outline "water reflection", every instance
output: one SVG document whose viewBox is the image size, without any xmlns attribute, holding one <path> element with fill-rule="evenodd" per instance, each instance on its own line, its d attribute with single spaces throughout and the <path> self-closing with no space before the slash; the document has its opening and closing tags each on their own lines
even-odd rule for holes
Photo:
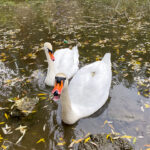
<svg viewBox="0 0 150 150">
<path fill-rule="evenodd" d="M 99 133 L 107 133 L 111 132 L 110 127 L 104 125 L 104 121 L 108 120 L 112 121 L 113 126 L 116 132 L 137 137 L 137 141 L 135 145 L 137 149 L 144 147 L 145 144 L 149 144 L 149 136 L 150 130 L 148 117 L 150 109 L 145 107 L 145 104 L 149 105 L 149 71 L 148 67 L 149 57 L 148 52 L 150 48 L 149 21 L 149 10 L 147 7 L 149 2 L 144 1 L 135 3 L 127 1 L 120 1 L 119 5 L 117 1 L 111 2 L 94 0 L 94 1 L 73 0 L 69 1 L 48 0 L 46 1 L 16 1 L 18 0 L 7 3 L 1 3 L 0 10 L 0 52 L 0 88 L 0 106 L 10 108 L 12 104 L 6 100 L 9 98 L 20 97 L 27 95 L 30 97 L 36 97 L 40 93 L 46 93 L 46 96 L 40 96 L 40 101 L 35 107 L 36 113 L 17 120 L 11 118 L 7 120 L 3 115 L 10 112 L 7 109 L 1 110 L 1 118 L 0 122 L 4 122 L 11 126 L 14 133 L 10 135 L 4 135 L 0 128 L 0 135 L 14 143 L 8 145 L 12 145 L 11 149 L 26 149 L 66 149 L 73 139 L 79 139 L 84 137 L 88 132 L 96 134 Z M 72 126 L 64 125 L 61 121 L 61 114 L 60 102 L 56 103 L 50 100 L 48 94 L 52 91 L 50 87 L 45 86 L 44 81 L 47 65 L 45 55 L 42 49 L 44 41 L 50 41 L 54 46 L 55 50 L 59 48 L 72 46 L 78 44 L 80 56 L 80 67 L 91 62 L 101 59 L 106 52 L 111 52 L 112 56 L 112 64 L 113 76 L 112 87 L 110 93 L 110 99 L 105 106 L 103 111 L 98 112 L 93 116 L 81 120 Z M 26 134 L 21 142 L 18 146 L 14 144 L 20 136 L 20 133 L 15 130 L 20 124 L 28 126 Z M 60 137 L 67 143 L 63 146 L 56 145 L 61 142 Z M 44 143 L 35 143 L 42 138 L 46 139 Z M 78 144 L 74 146 L 77 149 Z M 0 125 L 1 128 L 5 125 Z M 63 42 L 66 40 L 67 44 Z"/>
</svg>

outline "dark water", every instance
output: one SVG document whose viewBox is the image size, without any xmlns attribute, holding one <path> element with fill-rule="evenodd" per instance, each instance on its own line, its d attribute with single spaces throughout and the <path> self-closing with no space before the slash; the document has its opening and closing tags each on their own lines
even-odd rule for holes
<svg viewBox="0 0 150 150">
<path fill-rule="evenodd" d="M 150 92 L 149 88 L 150 84 L 149 80 L 150 71 L 149 64 L 150 54 L 150 4 L 148 0 L 142 1 L 128 1 L 121 0 L 117 1 L 97 0 L 70 0 L 62 1 L 58 0 L 24 1 L 19 1 L 1 1 L 0 4 L 0 92 L 0 107 L 5 109 L 0 110 L 0 134 L 4 139 L 0 140 L 0 145 L 9 145 L 8 149 L 13 149 L 17 150 L 24 149 L 39 150 L 56 149 L 68 149 L 68 145 L 72 142 L 72 139 L 78 140 L 85 137 L 87 133 L 97 134 L 98 133 L 110 133 L 115 132 L 120 133 L 119 137 L 124 135 L 131 136 L 130 141 L 136 149 L 147 148 L 146 145 L 150 144 L 150 101 L 149 96 Z M 100 59 L 106 52 L 110 52 L 112 56 L 112 65 L 113 77 L 112 84 L 108 101 L 103 108 L 90 117 L 81 120 L 74 125 L 70 126 L 64 125 L 61 121 L 60 103 L 53 102 L 49 97 L 52 88 L 45 86 L 44 81 L 47 65 L 45 54 L 42 48 L 45 41 L 50 41 L 55 49 L 63 48 L 79 44 L 80 66 L 87 64 Z M 40 99 L 34 109 L 36 112 L 26 117 L 16 118 L 11 117 L 7 118 L 6 114 L 9 115 L 12 103 L 7 100 L 10 98 L 18 97 L 22 97 L 27 96 L 32 98 L 39 97 Z M 19 144 L 15 144 L 22 134 L 16 128 L 20 126 L 27 126 L 26 132 L 23 138 Z M 6 124 L 11 127 L 12 134 L 4 134 L 2 129 Z M 43 137 L 45 142 L 36 143 Z M 78 144 L 74 144 L 74 149 L 78 149 Z M 112 122 L 104 125 L 105 120 Z M 66 142 L 62 147 L 57 144 L 62 143 Z M 46 95 L 37 95 L 41 93 L 46 93 Z"/>
</svg>

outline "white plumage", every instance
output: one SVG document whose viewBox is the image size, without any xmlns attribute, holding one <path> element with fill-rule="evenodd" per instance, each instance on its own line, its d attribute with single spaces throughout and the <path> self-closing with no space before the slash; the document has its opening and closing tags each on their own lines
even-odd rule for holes
<svg viewBox="0 0 150 150">
<path fill-rule="evenodd" d="M 73 124 L 74 123 L 81 118 L 89 116 L 95 112 L 104 105 L 108 98 L 112 77 L 111 64 L 110 57 L 111 57 L 110 53 L 106 53 L 102 60 L 103 61 L 97 61 L 81 68 L 75 75 L 70 82 L 69 87 L 67 80 L 65 81 L 64 85 L 60 98 L 62 106 L 62 119 L 65 123 L 69 124 Z M 55 76 L 62 76 L 62 74 L 58 74 Z"/>
<path fill-rule="evenodd" d="M 68 48 L 60 49 L 58 50 L 54 53 L 55 61 L 51 60 L 50 56 L 49 55 L 48 49 L 52 51 L 52 47 L 50 43 L 46 42 L 44 45 L 44 48 L 48 63 L 48 68 L 47 75 L 45 81 L 46 84 L 53 87 L 55 79 L 55 75 L 60 72 L 65 74 L 69 80 L 75 73 L 76 73 L 79 68 L 78 69 L 79 61 L 79 57 L 78 50 L 77 46 L 73 47 L 72 50 Z"/>
</svg>

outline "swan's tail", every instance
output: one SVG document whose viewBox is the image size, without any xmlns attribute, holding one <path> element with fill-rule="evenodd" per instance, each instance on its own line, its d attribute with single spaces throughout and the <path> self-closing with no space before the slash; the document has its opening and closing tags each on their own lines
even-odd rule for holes
<svg viewBox="0 0 150 150">
<path fill-rule="evenodd" d="M 102 61 L 104 61 L 106 64 L 111 65 L 111 53 L 106 53 L 103 58 Z"/>
</svg>

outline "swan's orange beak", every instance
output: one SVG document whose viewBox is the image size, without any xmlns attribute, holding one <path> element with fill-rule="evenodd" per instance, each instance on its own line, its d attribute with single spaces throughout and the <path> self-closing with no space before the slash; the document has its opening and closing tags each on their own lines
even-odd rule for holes
<svg viewBox="0 0 150 150">
<path fill-rule="evenodd" d="M 55 61 L 55 58 L 52 52 L 49 52 L 50 57 L 52 61 Z"/>
<path fill-rule="evenodd" d="M 63 81 L 62 79 L 60 83 L 55 82 L 54 89 L 52 91 L 53 96 L 54 94 L 54 98 L 52 99 L 57 100 L 58 100 L 62 91 L 63 87 Z"/>
</svg>

